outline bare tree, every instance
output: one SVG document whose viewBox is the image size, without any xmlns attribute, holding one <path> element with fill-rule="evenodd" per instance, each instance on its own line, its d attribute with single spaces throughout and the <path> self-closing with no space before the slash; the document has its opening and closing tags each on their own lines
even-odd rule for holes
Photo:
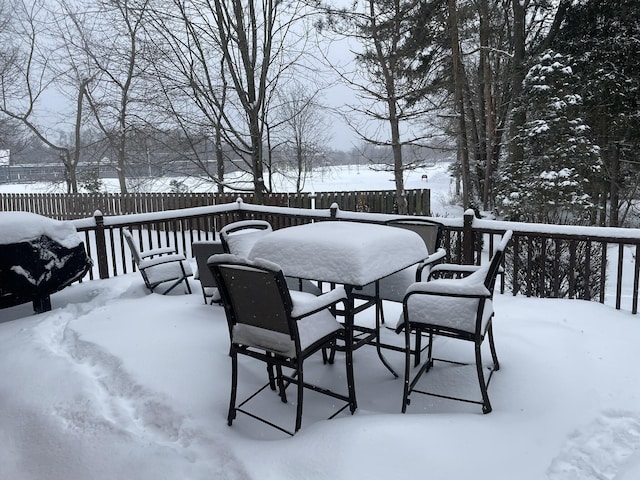
<svg viewBox="0 0 640 480">
<path fill-rule="evenodd" d="M 181 0 L 172 0 L 166 9 L 154 10 L 149 27 L 149 39 L 153 46 L 154 57 L 149 62 L 160 86 L 161 98 L 157 110 L 164 118 L 166 125 L 175 127 L 184 134 L 189 152 L 189 160 L 194 164 L 201 175 L 218 186 L 221 193 L 225 186 L 225 164 L 231 160 L 227 146 L 231 143 L 226 126 L 230 118 L 229 111 L 234 108 L 226 103 L 229 92 L 226 70 L 218 42 L 215 26 L 193 3 Z M 207 144 L 212 140 L 216 162 L 216 170 L 210 170 Z"/>
<path fill-rule="evenodd" d="M 300 0 L 283 2 L 272 0 L 198 0 L 194 1 L 172 0 L 154 12 L 153 29 L 159 33 L 157 46 L 164 54 L 164 61 L 170 66 L 163 78 L 163 87 L 172 108 L 184 129 L 188 124 L 183 113 L 191 109 L 202 128 L 211 131 L 216 139 L 218 160 L 223 159 L 221 143 L 229 144 L 236 156 L 227 160 L 233 167 L 248 173 L 251 178 L 256 201 L 261 203 L 267 187 L 264 180 L 264 166 L 267 156 L 264 149 L 270 103 L 284 76 L 295 68 L 304 54 L 305 28 L 296 26 L 309 12 L 304 2 Z M 219 177 L 210 177 L 219 184 L 229 185 L 217 172 Z M 236 184 L 230 187 L 241 190 Z"/>
<path fill-rule="evenodd" d="M 323 151 L 328 141 L 329 124 L 327 119 L 322 113 L 322 106 L 318 100 L 320 90 L 294 81 L 290 87 L 279 94 L 280 102 L 278 109 L 281 117 L 280 128 L 278 134 L 279 140 L 279 150 L 290 160 L 286 162 L 287 170 L 293 172 L 297 192 L 301 192 L 305 185 L 306 178 L 313 168 L 314 164 Z"/>
<path fill-rule="evenodd" d="M 41 120 L 46 114 L 47 98 L 55 88 L 60 79 L 60 65 L 54 65 L 53 40 L 46 35 L 49 30 L 48 18 L 49 14 L 42 1 L 30 2 L 17 0 L 9 4 L 12 15 L 11 20 L 0 33 L 5 37 L 2 44 L 10 46 L 6 51 L 10 53 L 0 72 L 0 112 L 12 119 L 19 121 L 47 146 L 58 153 L 66 171 L 67 191 L 76 193 L 78 189 L 76 172 L 81 150 L 80 135 L 82 120 L 83 101 L 87 82 L 81 81 L 74 86 L 76 103 L 73 140 L 73 145 L 66 145 L 60 141 L 53 140 L 57 133 L 50 127 L 46 127 Z"/>
<path fill-rule="evenodd" d="M 143 125 L 142 117 L 146 108 L 145 87 L 142 60 L 142 51 L 144 43 L 142 26 L 147 14 L 149 0 L 103 0 L 98 3 L 90 2 L 84 4 L 62 0 L 60 4 L 64 17 L 60 22 L 60 31 L 64 33 L 65 50 L 69 58 L 81 58 L 83 81 L 86 85 L 86 98 L 96 124 L 105 136 L 115 154 L 115 168 L 118 174 L 119 186 L 122 193 L 127 193 L 126 171 L 128 160 L 127 139 L 136 124 Z"/>
</svg>

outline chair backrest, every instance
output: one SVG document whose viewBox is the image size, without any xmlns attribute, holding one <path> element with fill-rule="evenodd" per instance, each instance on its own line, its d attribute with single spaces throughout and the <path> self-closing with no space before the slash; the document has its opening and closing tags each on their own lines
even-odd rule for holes
<svg viewBox="0 0 640 480">
<path fill-rule="evenodd" d="M 127 228 L 123 228 L 122 233 L 127 243 L 131 253 L 133 259 L 137 266 L 141 261 L 141 257 L 139 249 L 130 232 Z"/>
<path fill-rule="evenodd" d="M 513 232 L 512 230 L 507 230 L 503 235 L 503 236 L 495 251 L 490 263 L 485 280 L 485 286 L 491 293 L 493 291 L 498 273 L 499 272 L 504 255 L 506 247 L 512 236 Z"/>
<path fill-rule="evenodd" d="M 213 255 L 224 253 L 223 247 L 220 241 L 194 241 L 192 244 L 192 252 L 197 264 L 198 272 L 198 277 L 203 287 L 216 287 L 217 284 L 213 275 L 207 264 L 208 259 Z"/>
<path fill-rule="evenodd" d="M 291 319 L 292 302 L 283 273 L 278 266 L 262 260 L 252 261 L 229 254 L 211 256 L 208 261 L 208 265 L 216 280 L 226 313 L 230 331 L 233 337 L 234 326 L 245 325 L 285 335 L 292 340 L 297 334 L 294 323 Z"/>
<path fill-rule="evenodd" d="M 391 226 L 403 228 L 413 231 L 419 235 L 423 240 L 427 248 L 428 253 L 431 254 L 435 252 L 440 248 L 442 236 L 443 226 L 441 223 L 422 219 L 394 219 L 385 223 Z"/>
<path fill-rule="evenodd" d="M 231 223 L 227 225 L 220 230 L 220 237 L 224 251 L 228 253 L 237 255 L 241 257 L 246 257 L 257 239 L 261 236 L 272 231 L 272 227 L 267 221 L 259 220 L 245 220 Z"/>
</svg>

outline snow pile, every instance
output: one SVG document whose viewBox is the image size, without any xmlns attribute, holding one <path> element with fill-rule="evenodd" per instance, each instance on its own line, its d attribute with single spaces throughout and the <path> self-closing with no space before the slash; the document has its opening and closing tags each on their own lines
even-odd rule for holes
<svg viewBox="0 0 640 480">
<path fill-rule="evenodd" d="M 249 254 L 250 258 L 264 258 L 278 264 L 288 276 L 313 279 L 359 286 L 363 286 L 425 259 L 428 255 L 424 242 L 418 234 L 409 230 L 386 226 L 352 222 L 332 222 L 324 221 L 275 231 L 259 239 L 254 245 Z"/>
</svg>

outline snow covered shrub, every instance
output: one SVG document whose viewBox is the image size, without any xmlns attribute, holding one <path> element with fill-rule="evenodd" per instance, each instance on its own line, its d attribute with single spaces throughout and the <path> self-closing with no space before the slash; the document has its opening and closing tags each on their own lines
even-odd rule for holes
<svg viewBox="0 0 640 480">
<path fill-rule="evenodd" d="M 603 266 L 602 244 L 585 241 L 571 241 L 535 237 L 527 239 L 521 238 L 517 245 L 506 251 L 506 265 L 514 265 L 514 268 L 506 268 L 507 286 L 515 285 L 515 293 L 539 297 L 575 298 L 591 300 L 597 300 L 600 294 L 601 276 L 605 270 Z"/>
</svg>

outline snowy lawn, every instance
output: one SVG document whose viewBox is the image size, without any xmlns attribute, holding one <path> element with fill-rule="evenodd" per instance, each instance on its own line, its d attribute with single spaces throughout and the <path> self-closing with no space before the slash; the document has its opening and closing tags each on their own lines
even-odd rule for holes
<svg viewBox="0 0 640 480">
<path fill-rule="evenodd" d="M 203 304 L 199 284 L 193 281 L 194 294 L 148 295 L 138 273 L 77 284 L 52 296 L 52 311 L 32 316 L 30 304 L 0 310 L 0 480 L 196 479 L 387 479 L 410 478 L 453 479 L 640 479 L 640 385 L 638 381 L 640 318 L 596 303 L 496 295 L 494 328 L 501 369 L 493 376 L 489 391 L 494 411 L 482 416 L 480 406 L 413 395 L 407 414 L 401 415 L 402 379 L 394 379 L 378 360 L 372 347 L 360 349 L 354 355 L 359 410 L 352 416 L 345 412 L 332 421 L 323 419 L 333 411 L 332 399 L 306 392 L 303 428 L 295 437 L 288 437 L 241 414 L 230 428 L 226 423 L 230 377 L 227 327 L 222 307 Z M 442 368 L 430 372 L 423 378 L 435 388 L 478 394 L 473 368 Z M 319 355 L 308 362 L 306 377 L 340 390 L 345 385 L 343 356 L 338 353 L 335 365 L 323 365 Z M 276 394 L 267 389 L 254 407 L 277 421 L 294 423 L 295 404 L 282 404 Z M 240 380 L 243 390 L 267 379 L 263 366 L 242 358 Z M 471 360 L 472 345 L 442 338 L 437 345 L 439 353 Z M 387 358 L 401 372 L 403 354 L 388 352 Z M 403 336 L 384 328 L 385 341 L 400 342 Z M 399 313 L 397 304 L 384 306 L 389 320 Z"/>
</svg>

